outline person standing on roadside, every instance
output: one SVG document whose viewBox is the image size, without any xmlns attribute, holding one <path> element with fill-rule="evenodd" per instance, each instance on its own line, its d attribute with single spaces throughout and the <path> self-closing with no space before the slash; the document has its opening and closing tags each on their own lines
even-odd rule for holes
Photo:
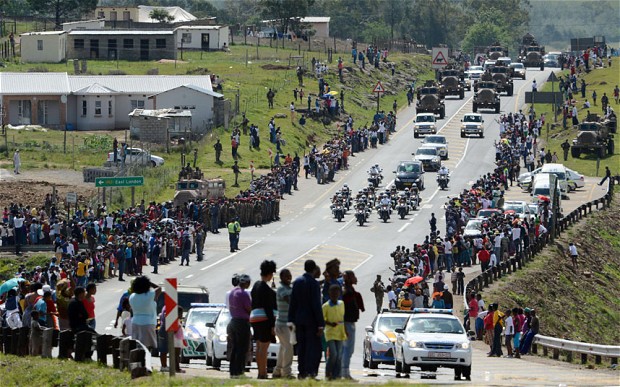
<svg viewBox="0 0 620 387">
<path fill-rule="evenodd" d="M 275 315 L 274 311 L 277 310 L 276 299 L 276 294 L 271 288 L 269 284 L 273 279 L 273 275 L 276 271 L 276 265 L 274 261 L 264 260 L 260 266 L 260 272 L 261 280 L 256 282 L 253 287 L 251 292 L 252 300 L 252 310 L 250 316 L 250 322 L 252 326 L 256 343 L 256 360 L 258 371 L 258 379 L 268 379 L 267 362 L 267 354 L 269 345 L 275 338 Z"/>
<path fill-rule="evenodd" d="M 14 173 L 16 174 L 20 174 L 21 160 L 19 149 L 16 149 L 13 156 L 14 169 Z"/>
<path fill-rule="evenodd" d="M 353 380 L 350 371 L 350 362 L 355 346 L 356 323 L 359 319 L 360 311 L 364 313 L 365 309 L 361 294 L 355 290 L 353 286 L 357 284 L 357 278 L 352 270 L 346 270 L 344 273 L 344 283 L 342 299 L 345 305 L 344 322 L 347 338 L 344 342 L 342 356 L 342 364 L 340 376 L 345 379 Z"/>
<path fill-rule="evenodd" d="M 228 300 L 228 307 L 231 315 L 231 319 L 227 327 L 227 334 L 230 351 L 230 378 L 239 378 L 243 377 L 245 368 L 246 356 L 250 343 L 251 336 L 250 331 L 250 322 L 249 322 L 252 305 L 250 295 L 246 290 L 250 287 L 251 279 L 246 273 L 238 277 L 238 286 L 231 291 Z"/>
<path fill-rule="evenodd" d="M 385 287 L 381 279 L 381 275 L 377 274 L 377 276 L 372 288 L 371 287 L 371 292 L 375 293 L 376 306 L 377 313 L 378 315 L 381 311 L 383 303 L 384 295 L 386 292 Z"/>
<path fill-rule="evenodd" d="M 321 338 L 324 332 L 325 322 L 323 316 L 319 283 L 315 280 L 315 272 L 318 268 L 316 264 L 313 260 L 307 260 L 304 264 L 305 273 L 294 281 L 291 292 L 288 321 L 294 324 L 296 331 L 299 379 L 312 378 L 316 378 L 320 362 L 322 350 L 321 345 Z"/>
<path fill-rule="evenodd" d="M 597 184 L 600 186 L 602 186 L 605 182 L 605 181 L 609 179 L 611 180 L 611 172 L 608 166 L 606 166 L 605 175 L 603 179 Z"/>
<path fill-rule="evenodd" d="M 275 326 L 275 333 L 279 340 L 280 344 L 276 365 L 272 374 L 273 378 L 283 378 L 288 379 L 292 378 L 292 372 L 291 368 L 294 354 L 293 346 L 291 342 L 291 328 L 288 322 L 288 317 L 290 301 L 292 290 L 291 286 L 292 278 L 291 272 L 287 269 L 280 270 L 280 285 L 276 292 L 276 300 L 278 313 Z"/>
<path fill-rule="evenodd" d="M 577 270 L 578 266 L 578 261 L 577 263 L 578 258 L 578 254 L 576 246 L 571 242 L 568 249 L 569 251 L 569 255 L 571 256 L 572 264 L 574 269 Z"/>
</svg>

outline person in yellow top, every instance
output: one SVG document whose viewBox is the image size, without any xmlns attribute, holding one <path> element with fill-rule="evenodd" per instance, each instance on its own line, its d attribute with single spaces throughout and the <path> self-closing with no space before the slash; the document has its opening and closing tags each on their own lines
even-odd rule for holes
<svg viewBox="0 0 620 387">
<path fill-rule="evenodd" d="M 77 267 L 76 273 L 77 279 L 77 286 L 81 286 L 85 287 L 87 282 L 87 272 L 90 262 L 90 261 L 87 257 L 86 259 L 82 259 L 78 262 Z"/>
<path fill-rule="evenodd" d="M 504 319 L 503 321 L 504 314 L 500 311 L 497 303 L 491 305 L 489 309 L 489 313 L 493 313 L 493 336 L 492 347 L 491 352 L 489 356 L 495 356 L 500 357 L 503 355 L 501 345 L 501 335 L 503 331 Z M 491 312 L 491 308 L 493 309 Z"/>
<path fill-rule="evenodd" d="M 413 303 L 412 299 L 411 301 L 409 290 L 407 289 L 402 291 L 402 293 L 404 293 L 403 297 L 400 302 L 399 306 L 398 306 L 400 310 L 411 310 Z"/>
<path fill-rule="evenodd" d="M 341 292 L 341 287 L 335 284 L 330 286 L 328 291 L 329 299 L 322 307 L 323 315 L 326 326 L 324 333 L 329 352 L 325 370 L 327 380 L 333 380 L 341 377 L 341 368 L 343 344 L 347 337 L 344 322 L 345 307 L 343 301 L 339 299 Z"/>
</svg>

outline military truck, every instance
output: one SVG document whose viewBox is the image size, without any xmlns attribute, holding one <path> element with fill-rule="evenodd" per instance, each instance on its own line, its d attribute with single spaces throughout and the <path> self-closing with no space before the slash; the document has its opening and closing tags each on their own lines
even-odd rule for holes
<svg viewBox="0 0 620 387">
<path fill-rule="evenodd" d="M 494 109 L 495 113 L 500 113 L 500 98 L 499 94 L 497 90 L 497 83 L 491 80 L 481 80 L 476 84 L 474 97 L 473 102 L 473 107 L 472 109 L 474 113 L 478 111 L 478 109 L 484 108 L 485 109 Z"/>
<path fill-rule="evenodd" d="M 531 67 L 539 67 L 541 71 L 544 70 L 544 62 L 545 48 L 539 45 L 534 36 L 528 33 L 522 37 L 522 44 L 520 48 L 520 53 L 519 60 L 526 68 Z"/>
<path fill-rule="evenodd" d="M 204 199 L 218 199 L 225 196 L 225 181 L 220 178 L 215 178 L 213 179 L 180 179 L 177 183 L 173 202 L 174 206 L 180 206 L 188 202 Z"/>
<path fill-rule="evenodd" d="M 573 158 L 579 158 L 582 153 L 587 154 L 595 153 L 600 158 L 605 157 L 606 153 L 610 155 L 614 155 L 614 143 L 613 136 L 610 132 L 606 122 L 599 122 L 586 120 L 578 125 L 578 132 L 577 136 L 573 141 L 571 148 L 571 154 Z M 589 116 L 589 120 L 594 118 Z"/>
<path fill-rule="evenodd" d="M 423 87 L 418 88 L 417 92 L 416 113 L 434 113 L 443 119 L 445 116 L 445 111 L 444 96 L 439 86 L 432 81 L 427 81 Z"/>
<path fill-rule="evenodd" d="M 444 96 L 451 95 L 455 95 L 459 97 L 459 99 L 463 99 L 465 94 L 465 88 L 464 75 L 463 71 L 451 67 L 447 67 L 439 72 L 439 76 L 441 80 L 441 91 Z"/>
<path fill-rule="evenodd" d="M 497 83 L 497 91 L 501 93 L 502 92 L 506 92 L 508 96 L 513 96 L 514 87 L 512 77 L 512 71 L 509 67 L 498 64 L 501 62 L 497 62 L 495 66 L 488 68 L 492 79 L 491 80 Z"/>
<path fill-rule="evenodd" d="M 495 60 L 501 57 L 506 57 L 510 54 L 508 54 L 508 49 L 504 47 L 502 47 L 500 43 L 496 41 L 496 42 L 490 45 L 487 49 L 487 55 L 488 59 Z"/>
</svg>

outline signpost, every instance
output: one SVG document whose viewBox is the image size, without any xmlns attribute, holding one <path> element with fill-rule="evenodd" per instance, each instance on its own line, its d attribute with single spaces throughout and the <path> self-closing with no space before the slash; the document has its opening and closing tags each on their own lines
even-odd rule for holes
<svg viewBox="0 0 620 387">
<path fill-rule="evenodd" d="M 448 65 L 448 47 L 432 47 L 432 69 L 441 69 Z"/>
<path fill-rule="evenodd" d="M 68 192 L 66 195 L 66 202 L 69 203 L 77 203 L 77 193 L 73 192 Z"/>
<path fill-rule="evenodd" d="M 386 91 L 385 90 L 380 81 L 378 81 L 374 88 L 372 92 L 375 93 L 377 93 L 377 114 L 380 110 L 380 101 L 381 93 L 383 93 Z"/>
<path fill-rule="evenodd" d="M 135 187 L 144 185 L 144 176 L 127 176 L 125 177 L 103 177 L 95 179 L 95 187 L 99 188 L 103 188 L 103 200 L 105 203 L 105 191 L 106 187 L 131 187 L 131 206 L 134 207 L 135 205 Z M 110 194 L 110 203 L 111 200 L 112 194 Z"/>
<path fill-rule="evenodd" d="M 559 80 L 558 79 L 555 74 L 554 72 L 551 72 L 547 80 L 547 82 L 551 82 L 552 84 L 553 104 L 554 118 L 554 122 L 557 122 L 557 113 L 558 109 L 557 108 L 555 95 L 554 88 L 554 83 Z"/>
<path fill-rule="evenodd" d="M 95 179 L 95 187 L 99 188 L 102 187 L 127 187 L 144 186 L 144 176 L 128 176 L 126 177 L 104 177 Z"/>
<path fill-rule="evenodd" d="M 177 282 L 177 278 L 166 278 L 164 283 L 165 299 L 165 306 L 166 310 L 165 317 L 165 325 L 168 338 L 169 368 L 169 372 L 170 376 L 174 376 L 176 372 L 176 360 L 174 344 L 174 335 L 178 328 L 178 305 Z"/>
</svg>

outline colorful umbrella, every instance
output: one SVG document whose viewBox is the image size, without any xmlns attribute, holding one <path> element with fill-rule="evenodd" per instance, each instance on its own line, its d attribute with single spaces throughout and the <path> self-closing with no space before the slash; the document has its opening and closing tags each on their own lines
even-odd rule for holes
<svg viewBox="0 0 620 387">
<path fill-rule="evenodd" d="M 25 281 L 25 279 L 16 277 L 8 280 L 1 285 L 0 288 L 0 295 L 2 295 L 8 292 L 9 290 L 19 286 L 19 282 L 21 282 Z"/>
<path fill-rule="evenodd" d="M 416 276 L 414 277 L 408 278 L 405 282 L 404 286 L 408 286 L 406 287 L 412 286 L 423 281 L 424 279 L 424 278 L 420 276 Z"/>
</svg>

